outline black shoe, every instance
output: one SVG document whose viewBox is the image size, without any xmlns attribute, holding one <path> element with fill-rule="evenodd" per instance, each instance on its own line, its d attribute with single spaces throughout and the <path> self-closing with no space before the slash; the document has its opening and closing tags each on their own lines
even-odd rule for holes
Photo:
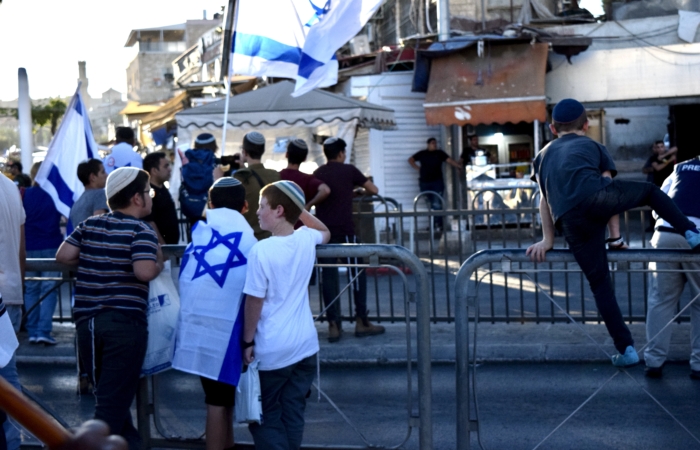
<svg viewBox="0 0 700 450">
<path fill-rule="evenodd" d="M 663 374 L 663 368 L 665 364 L 665 363 L 661 365 L 663 366 L 657 367 L 653 367 L 647 366 L 644 371 L 645 375 L 647 378 L 658 379 L 662 378 Z"/>
<path fill-rule="evenodd" d="M 691 370 L 689 377 L 694 380 L 700 380 L 700 370 Z"/>
</svg>

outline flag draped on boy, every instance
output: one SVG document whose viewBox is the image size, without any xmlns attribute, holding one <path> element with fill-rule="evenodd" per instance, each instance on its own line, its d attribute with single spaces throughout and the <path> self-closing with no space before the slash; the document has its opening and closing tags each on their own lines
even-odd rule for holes
<svg viewBox="0 0 700 450">
<path fill-rule="evenodd" d="M 240 213 L 226 208 L 207 209 L 207 222 L 199 221 L 192 230 L 192 241 L 186 249 L 181 263 L 180 278 L 180 298 L 181 306 L 173 364 L 176 369 L 237 386 L 242 366 L 240 340 L 243 323 L 243 290 L 247 267 L 247 255 L 256 241 L 252 229 Z"/>
<path fill-rule="evenodd" d="M 335 52 L 358 33 L 380 6 L 383 0 L 270 0 L 262 2 L 257 0 L 238 0 L 232 47 L 232 70 L 234 74 L 280 77 L 296 79 L 296 89 L 293 95 L 298 96 L 317 87 L 331 86 L 337 82 L 338 63 L 335 57 Z"/>
<path fill-rule="evenodd" d="M 65 217 L 69 217 L 71 208 L 84 191 L 84 187 L 77 175 L 77 168 L 80 163 L 88 159 L 97 157 L 97 146 L 95 142 L 86 109 L 78 89 L 71 100 L 56 134 L 51 142 L 45 159 L 36 177 L 37 184 L 52 197 L 57 210 Z"/>
</svg>

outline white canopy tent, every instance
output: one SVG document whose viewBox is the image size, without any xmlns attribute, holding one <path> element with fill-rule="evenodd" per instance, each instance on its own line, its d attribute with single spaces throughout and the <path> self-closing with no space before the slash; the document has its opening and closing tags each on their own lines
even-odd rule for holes
<svg viewBox="0 0 700 450">
<path fill-rule="evenodd" d="M 313 136 L 339 136 L 347 142 L 349 159 L 357 127 L 381 129 L 395 129 L 394 110 L 318 89 L 296 98 L 290 95 L 294 89 L 294 83 L 287 80 L 232 97 L 229 101 L 227 140 L 222 154 L 231 154 L 239 152 L 243 136 L 251 130 L 259 131 L 268 138 L 263 163 L 275 166 L 274 162 L 284 160 L 284 152 L 274 152 L 274 148 L 281 149 L 285 138 L 303 138 L 310 146 L 310 160 L 320 164 L 323 160 L 321 146 L 314 143 Z M 205 131 L 214 134 L 220 141 L 222 129 L 225 99 L 176 113 L 179 146 L 190 146 L 197 134 Z"/>
<path fill-rule="evenodd" d="M 301 169 L 308 172 L 325 162 L 320 144 L 316 142 L 314 136 L 339 136 L 348 143 L 347 159 L 351 157 L 357 127 L 385 130 L 397 129 L 392 109 L 317 89 L 298 97 L 292 97 L 294 82 L 283 81 L 258 89 L 229 98 L 227 139 L 225 145 L 221 144 L 225 99 L 178 112 L 175 116 L 178 127 L 178 150 L 190 149 L 197 134 L 207 132 L 215 136 L 224 156 L 239 153 L 244 135 L 254 129 L 266 137 L 266 150 L 262 160 L 267 167 L 279 170 L 286 167 L 284 148 L 289 139 L 303 138 L 309 146 L 309 158 Z M 177 203 L 180 177 L 175 175 L 170 182 L 170 190 Z M 176 151 L 174 173 L 179 173 L 181 161 Z"/>
</svg>

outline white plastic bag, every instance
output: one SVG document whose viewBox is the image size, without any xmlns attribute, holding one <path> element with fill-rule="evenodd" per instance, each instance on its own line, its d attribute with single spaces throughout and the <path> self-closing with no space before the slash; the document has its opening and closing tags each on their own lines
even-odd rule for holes
<svg viewBox="0 0 700 450">
<path fill-rule="evenodd" d="M 150 282 L 147 314 L 148 326 L 148 342 L 146 354 L 141 372 L 142 376 L 155 374 L 171 368 L 172 363 L 180 304 L 179 296 L 171 275 L 171 268 L 170 261 L 166 261 L 163 270 L 155 279 Z"/>
<path fill-rule="evenodd" d="M 260 381 L 258 371 L 258 361 L 254 360 L 241 375 L 236 391 L 235 400 L 235 419 L 237 423 L 261 423 L 262 413 L 262 406 Z"/>
<path fill-rule="evenodd" d="M 1 368 L 8 364 L 19 344 L 12 324 L 9 318 L 9 314 L 6 312 L 6 308 L 2 301 L 2 297 L 0 294 L 0 368 Z"/>
</svg>

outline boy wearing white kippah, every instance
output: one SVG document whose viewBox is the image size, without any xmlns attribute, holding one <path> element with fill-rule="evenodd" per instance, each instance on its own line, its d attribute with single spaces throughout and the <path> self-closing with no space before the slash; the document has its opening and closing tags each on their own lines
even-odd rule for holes
<svg viewBox="0 0 700 450">
<path fill-rule="evenodd" d="M 73 312 L 82 367 L 91 368 L 90 378 L 95 388 L 95 418 L 107 423 L 112 433 L 124 436 L 131 450 L 141 449 L 141 439 L 131 420 L 130 408 L 135 396 L 145 355 L 148 335 L 146 312 L 148 304 L 149 284 L 163 270 L 163 256 L 154 230 L 142 218 L 151 213 L 152 201 L 148 172 L 131 167 L 115 169 L 108 177 L 105 190 L 110 213 L 91 217 L 79 224 L 57 251 L 56 260 L 61 263 L 78 266 Z"/>
<path fill-rule="evenodd" d="M 248 425 L 257 449 L 298 449 L 301 445 L 304 426 L 303 416 L 308 392 L 316 371 L 316 354 L 319 349 L 318 338 L 310 308 L 307 288 L 315 260 L 315 246 L 330 241 L 330 233 L 327 227 L 304 209 L 305 197 L 300 187 L 292 181 L 279 181 L 262 188 L 257 214 L 261 229 L 271 232 L 272 236 L 257 243 L 248 255 L 248 266 L 244 291 L 246 295 L 244 330 L 242 342 L 244 363 L 250 364 L 254 359 L 258 361 L 262 396 L 262 423 Z M 294 224 L 300 219 L 305 226 L 294 231 Z"/>
</svg>

